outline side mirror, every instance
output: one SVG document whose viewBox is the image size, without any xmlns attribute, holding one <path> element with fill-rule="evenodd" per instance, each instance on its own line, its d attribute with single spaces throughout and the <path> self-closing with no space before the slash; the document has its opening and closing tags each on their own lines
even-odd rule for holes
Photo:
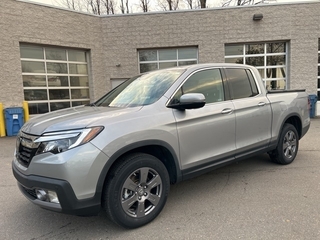
<svg viewBox="0 0 320 240">
<path fill-rule="evenodd" d="M 167 106 L 170 108 L 179 109 L 179 110 L 192 109 L 202 108 L 205 104 L 205 98 L 203 94 L 199 93 L 188 93 L 181 96 L 180 99 L 179 103 L 175 104 L 171 104 Z"/>
</svg>

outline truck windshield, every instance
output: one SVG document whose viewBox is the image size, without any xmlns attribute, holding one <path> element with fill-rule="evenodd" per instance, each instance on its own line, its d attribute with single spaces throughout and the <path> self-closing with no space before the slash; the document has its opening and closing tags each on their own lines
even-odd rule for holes
<svg viewBox="0 0 320 240">
<path fill-rule="evenodd" d="M 181 68 L 177 68 L 173 69 L 168 69 L 151 72 L 131 78 L 108 93 L 94 104 L 97 106 L 120 107 L 131 107 L 147 105 L 151 104 L 157 101 L 168 89 L 176 80 L 182 73 L 185 70 Z"/>
</svg>

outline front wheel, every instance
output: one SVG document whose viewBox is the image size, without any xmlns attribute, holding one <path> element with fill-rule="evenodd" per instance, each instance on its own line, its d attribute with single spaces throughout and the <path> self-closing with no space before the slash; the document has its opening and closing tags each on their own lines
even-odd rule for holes
<svg viewBox="0 0 320 240">
<path fill-rule="evenodd" d="M 291 124 L 286 123 L 281 131 L 279 140 L 278 145 L 276 149 L 269 153 L 270 158 L 275 162 L 281 164 L 289 164 L 293 162 L 296 156 L 298 151 L 299 141 L 299 137 L 296 128 Z"/>
<path fill-rule="evenodd" d="M 111 171 L 105 185 L 104 198 L 104 207 L 110 219 L 121 226 L 128 228 L 136 228 L 144 225 L 156 218 L 163 208 L 166 202 L 170 186 L 168 171 L 162 162 L 153 156 L 141 153 L 137 153 L 135 154 L 127 155 Z"/>
</svg>

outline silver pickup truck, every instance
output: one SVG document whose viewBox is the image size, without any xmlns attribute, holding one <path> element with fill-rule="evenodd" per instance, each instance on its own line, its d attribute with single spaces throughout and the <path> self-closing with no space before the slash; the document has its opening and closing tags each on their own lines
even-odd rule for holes
<svg viewBox="0 0 320 240">
<path fill-rule="evenodd" d="M 170 185 L 180 181 L 256 154 L 267 153 L 274 162 L 281 164 L 290 164 L 295 158 L 298 151 L 299 141 L 308 131 L 310 123 L 307 95 L 304 90 L 267 92 L 257 69 L 251 66 L 235 64 L 200 64 L 150 72 L 131 78 L 89 106 L 83 106 L 56 111 L 33 118 L 24 125 L 17 136 L 16 149 L 12 166 L 14 175 L 21 191 L 30 201 L 44 208 L 60 212 L 79 215 L 96 215 L 103 208 L 111 220 L 125 228 L 137 228 L 152 221 L 163 209 L 169 192 Z"/>
</svg>

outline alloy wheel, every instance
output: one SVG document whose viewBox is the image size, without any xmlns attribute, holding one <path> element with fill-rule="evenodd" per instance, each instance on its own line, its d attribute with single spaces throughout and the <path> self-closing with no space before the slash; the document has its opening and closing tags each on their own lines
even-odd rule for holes
<svg viewBox="0 0 320 240">
<path fill-rule="evenodd" d="M 131 173 L 125 181 L 122 188 L 121 200 L 121 204 L 122 208 L 126 214 L 132 217 L 137 218 L 143 217 L 151 213 L 155 209 L 159 202 L 161 197 L 163 187 L 161 178 L 159 174 L 153 169 L 148 167 L 144 167 L 138 169 Z"/>
<path fill-rule="evenodd" d="M 285 134 L 283 144 L 283 152 L 286 158 L 290 159 L 295 156 L 297 147 L 297 139 L 295 133 L 291 130 Z"/>
</svg>

